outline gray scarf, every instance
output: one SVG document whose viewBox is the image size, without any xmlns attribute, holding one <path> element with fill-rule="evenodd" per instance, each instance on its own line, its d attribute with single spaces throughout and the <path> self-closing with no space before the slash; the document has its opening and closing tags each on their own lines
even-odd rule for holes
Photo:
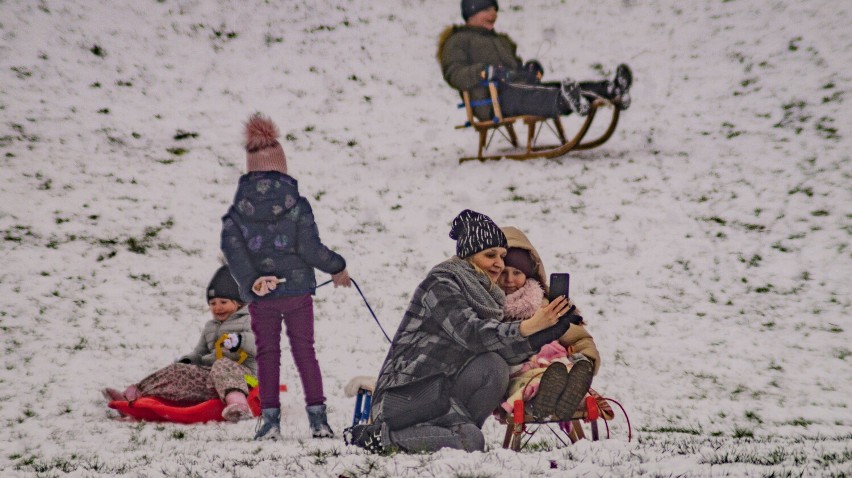
<svg viewBox="0 0 852 478">
<path fill-rule="evenodd" d="M 452 275 L 461 288 L 462 294 L 479 318 L 501 321 L 503 316 L 503 305 L 505 301 L 505 293 L 486 276 L 475 269 L 471 263 L 455 256 L 433 267 L 434 272 L 444 272 Z"/>
</svg>

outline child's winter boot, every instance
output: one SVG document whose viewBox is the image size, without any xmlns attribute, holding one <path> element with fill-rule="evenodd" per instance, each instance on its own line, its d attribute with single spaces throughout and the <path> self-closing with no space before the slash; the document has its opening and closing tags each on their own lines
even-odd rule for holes
<svg viewBox="0 0 852 478">
<path fill-rule="evenodd" d="M 633 78 L 631 69 L 625 64 L 619 64 L 616 70 L 614 80 L 612 83 L 612 95 L 620 100 L 620 108 L 624 110 L 628 109 L 631 101 L 629 91 L 632 85 Z"/>
<path fill-rule="evenodd" d="M 228 392 L 225 398 L 226 406 L 222 413 L 224 419 L 231 422 L 237 422 L 251 417 L 251 411 L 244 393 L 238 390 L 233 390 Z"/>
<path fill-rule="evenodd" d="M 566 79 L 562 80 L 560 89 L 561 93 L 561 102 L 573 112 L 581 116 L 586 116 L 589 111 L 589 102 L 581 93 L 579 85 L 574 81 L 567 77 Z"/>
<path fill-rule="evenodd" d="M 258 424 L 258 426 L 254 440 L 281 440 L 280 427 L 280 408 L 268 408 L 266 409 L 262 409 Z"/>
<path fill-rule="evenodd" d="M 311 405 L 306 407 L 307 412 L 312 435 L 315 438 L 329 438 L 334 436 L 334 434 L 327 422 L 326 405 L 324 403 L 319 405 Z"/>
<path fill-rule="evenodd" d="M 537 421 L 550 421 L 555 414 L 558 401 L 568 382 L 568 371 L 565 365 L 560 362 L 553 362 L 545 371 L 541 377 L 539 387 L 535 397 L 530 402 L 530 413 Z"/>
<path fill-rule="evenodd" d="M 123 393 L 113 388 L 102 388 L 102 394 L 106 400 L 110 402 L 115 401 L 125 401 L 126 399 Z"/>
<path fill-rule="evenodd" d="M 558 419 L 563 420 L 570 419 L 578 409 L 591 385 L 594 373 L 594 365 L 590 360 L 581 354 L 575 354 L 571 356 L 573 364 L 570 370 L 567 374 L 565 387 L 556 403 L 555 410 L 555 414 Z"/>
</svg>

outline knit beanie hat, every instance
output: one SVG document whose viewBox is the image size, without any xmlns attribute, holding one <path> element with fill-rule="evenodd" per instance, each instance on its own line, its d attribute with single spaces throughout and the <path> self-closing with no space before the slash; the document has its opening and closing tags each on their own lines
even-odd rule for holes
<svg viewBox="0 0 852 478">
<path fill-rule="evenodd" d="M 481 11 L 493 7 L 499 11 L 499 7 L 496 0 L 461 0 L 461 11 L 463 19 L 466 21 L 472 16 Z"/>
<path fill-rule="evenodd" d="M 286 158 L 283 149 L 277 139 L 279 132 L 276 125 L 267 117 L 259 113 L 254 113 L 245 124 L 245 143 L 247 166 L 247 172 L 260 171 L 277 171 L 287 175 Z"/>
<path fill-rule="evenodd" d="M 449 237 L 457 241 L 456 248 L 456 255 L 461 258 L 466 258 L 486 249 L 494 247 L 508 248 L 506 236 L 494 222 L 487 216 L 471 210 L 465 209 L 453 221 Z"/>
<path fill-rule="evenodd" d="M 227 266 L 222 266 L 216 271 L 207 288 L 206 295 L 207 301 L 214 298 L 219 298 L 228 299 L 241 302 L 238 285 L 232 276 Z"/>
<path fill-rule="evenodd" d="M 534 263 L 528 251 L 522 248 L 510 247 L 504 260 L 505 265 L 519 270 L 525 274 L 529 278 L 534 278 Z"/>
</svg>

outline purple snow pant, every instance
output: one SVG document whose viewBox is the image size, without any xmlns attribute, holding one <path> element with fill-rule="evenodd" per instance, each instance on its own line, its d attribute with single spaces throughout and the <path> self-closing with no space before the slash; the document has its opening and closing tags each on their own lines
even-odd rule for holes
<svg viewBox="0 0 852 478">
<path fill-rule="evenodd" d="M 281 351 L 280 345 L 283 320 L 294 360 L 304 389 L 305 401 L 308 406 L 325 403 L 321 373 L 314 347 L 314 319 L 312 298 L 310 294 L 296 296 L 275 298 L 253 302 L 248 306 L 251 317 L 251 324 L 255 337 L 257 352 L 256 359 L 258 366 L 259 392 L 262 409 L 271 408 L 280 408 L 279 391 Z"/>
</svg>

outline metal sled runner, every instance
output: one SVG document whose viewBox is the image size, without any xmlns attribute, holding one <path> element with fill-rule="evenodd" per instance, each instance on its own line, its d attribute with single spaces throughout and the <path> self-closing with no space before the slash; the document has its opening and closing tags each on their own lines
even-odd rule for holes
<svg viewBox="0 0 852 478">
<path fill-rule="evenodd" d="M 604 99 L 597 99 L 590 105 L 590 109 L 579 130 L 570 140 L 566 136 L 560 117 L 551 118 L 527 115 L 504 117 L 500 107 L 497 88 L 495 82 L 487 82 L 491 98 L 472 102 L 468 91 L 462 91 L 463 103 L 459 104 L 459 108 L 465 108 L 467 121 L 455 129 L 474 128 L 478 133 L 478 152 L 476 157 L 460 157 L 459 163 L 471 160 L 487 161 L 503 159 L 524 160 L 538 158 L 556 158 L 569 152 L 595 148 L 605 143 L 614 133 L 619 119 L 620 109 L 618 105 Z M 603 107 L 611 107 L 612 113 L 609 125 L 600 136 L 592 140 L 581 142 L 590 128 L 598 110 Z M 484 154 L 490 145 L 491 141 L 498 132 L 515 149 L 488 155 Z M 473 107 L 491 104 L 494 117 L 489 121 L 482 121 L 474 118 Z M 554 133 L 559 142 L 558 144 L 541 145 L 537 143 L 539 134 L 545 126 Z M 514 126 L 518 121 L 527 127 L 526 147 L 521 150 Z"/>
</svg>

